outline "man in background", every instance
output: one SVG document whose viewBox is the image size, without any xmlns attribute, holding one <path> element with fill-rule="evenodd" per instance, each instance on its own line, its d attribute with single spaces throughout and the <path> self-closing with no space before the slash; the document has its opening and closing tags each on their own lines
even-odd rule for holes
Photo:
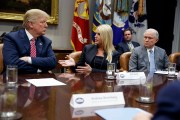
<svg viewBox="0 0 180 120">
<path fill-rule="evenodd" d="M 128 28 L 124 30 L 123 33 L 123 38 L 124 38 L 122 42 L 121 42 L 116 46 L 116 50 L 120 53 L 120 55 L 124 53 L 125 52 L 131 52 L 129 51 L 133 52 L 131 51 L 136 47 L 140 46 L 140 44 L 134 41 L 132 41 L 132 30 L 129 28 Z"/>
</svg>

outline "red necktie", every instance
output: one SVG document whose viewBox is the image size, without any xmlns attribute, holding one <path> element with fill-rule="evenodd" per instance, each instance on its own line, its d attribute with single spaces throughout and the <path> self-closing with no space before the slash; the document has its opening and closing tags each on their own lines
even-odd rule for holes
<svg viewBox="0 0 180 120">
<path fill-rule="evenodd" d="M 32 100 L 33 100 L 35 92 L 35 86 L 33 85 L 31 85 L 29 91 L 29 99 Z"/>
<path fill-rule="evenodd" d="M 36 52 L 35 39 L 34 38 L 30 41 L 31 47 L 30 56 L 32 57 L 36 57 Z"/>
</svg>

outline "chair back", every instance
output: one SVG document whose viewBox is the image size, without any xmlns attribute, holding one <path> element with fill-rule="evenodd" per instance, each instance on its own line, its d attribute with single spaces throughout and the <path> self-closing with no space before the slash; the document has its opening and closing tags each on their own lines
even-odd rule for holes
<svg viewBox="0 0 180 120">
<path fill-rule="evenodd" d="M 2 73 L 3 69 L 3 65 L 4 67 L 3 62 L 3 53 L 2 55 L 3 44 L 0 44 L 0 73 Z"/>
<path fill-rule="evenodd" d="M 76 63 L 78 62 L 81 55 L 82 51 L 77 51 L 70 53 L 69 56 L 74 59 Z"/>
<path fill-rule="evenodd" d="M 180 52 L 176 52 L 169 55 L 169 61 L 173 63 L 177 63 L 176 64 L 178 63 L 178 59 L 180 56 Z"/>
<path fill-rule="evenodd" d="M 120 60 L 120 72 L 124 71 L 128 71 L 129 69 L 129 60 L 132 52 L 126 52 L 122 54 L 121 53 Z"/>
</svg>

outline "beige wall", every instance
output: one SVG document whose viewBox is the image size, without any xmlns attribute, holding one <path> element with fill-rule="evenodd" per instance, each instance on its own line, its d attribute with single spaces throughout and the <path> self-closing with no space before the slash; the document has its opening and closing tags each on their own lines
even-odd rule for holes
<svg viewBox="0 0 180 120">
<path fill-rule="evenodd" d="M 54 49 L 65 50 L 72 49 L 70 42 L 71 34 L 72 22 L 73 18 L 74 4 L 74 0 L 59 0 L 59 21 L 58 25 L 49 25 L 48 29 L 46 33 L 46 36 L 50 38 L 52 41 L 52 45 Z M 13 26 L 20 25 L 21 25 L 21 22 L 1 22 L 0 20 L 0 35 L 4 32 L 8 32 L 12 30 Z M 92 5 L 94 2 L 94 0 L 89 0 L 89 4 L 90 10 L 93 10 L 93 6 Z M 93 21 L 92 20 L 92 15 L 90 15 L 90 21 Z M 89 22 L 91 23 L 93 22 Z"/>
</svg>

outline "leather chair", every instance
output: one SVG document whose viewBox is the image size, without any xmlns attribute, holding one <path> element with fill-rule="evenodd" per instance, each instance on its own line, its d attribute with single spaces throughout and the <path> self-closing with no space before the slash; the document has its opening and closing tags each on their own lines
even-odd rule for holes
<svg viewBox="0 0 180 120">
<path fill-rule="evenodd" d="M 176 52 L 169 55 L 169 61 L 173 63 L 178 63 L 178 59 L 180 56 L 180 52 Z"/>
<path fill-rule="evenodd" d="M 75 60 L 75 64 L 76 63 L 78 62 L 81 55 L 82 51 L 76 51 L 69 54 L 69 56 Z M 69 66 L 66 71 L 67 72 L 72 72 L 72 71 Z"/>
<path fill-rule="evenodd" d="M 180 52 L 176 52 L 169 55 L 169 61 L 172 63 L 176 63 L 176 70 L 180 71 L 180 60 L 179 62 L 180 58 Z"/>
<path fill-rule="evenodd" d="M 120 72 L 124 71 L 128 71 L 129 69 L 129 60 L 132 52 L 126 52 L 122 54 L 121 53 L 120 60 Z"/>
<path fill-rule="evenodd" d="M 3 44 L 0 44 L 0 73 L 2 73 L 3 69 L 3 55 L 2 54 Z"/>
</svg>

